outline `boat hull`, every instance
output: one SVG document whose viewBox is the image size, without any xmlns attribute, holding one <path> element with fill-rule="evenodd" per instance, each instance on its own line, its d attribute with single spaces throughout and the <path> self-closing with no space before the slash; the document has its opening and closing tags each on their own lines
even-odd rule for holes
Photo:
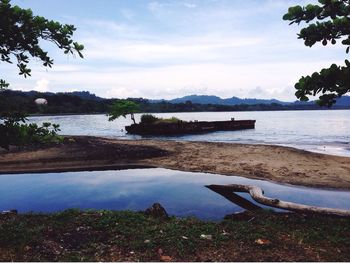
<svg viewBox="0 0 350 263">
<path fill-rule="evenodd" d="M 254 129 L 256 120 L 232 120 L 230 121 L 204 121 L 186 122 L 168 123 L 146 124 L 135 124 L 125 127 L 127 132 L 131 134 L 144 135 L 176 135 L 193 134 L 210 132 L 219 131 L 229 131 L 249 129 Z"/>
</svg>

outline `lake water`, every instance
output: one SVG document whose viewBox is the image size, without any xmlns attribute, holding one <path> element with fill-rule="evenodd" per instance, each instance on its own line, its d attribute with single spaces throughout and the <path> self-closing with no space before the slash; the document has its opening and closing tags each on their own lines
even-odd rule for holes
<svg viewBox="0 0 350 263">
<path fill-rule="evenodd" d="M 189 113 L 163 113 L 154 115 L 165 118 L 174 116 L 187 121 L 196 120 L 203 121 L 230 120 L 231 118 L 240 119 L 252 119 L 256 120 L 256 128 L 252 130 L 234 131 L 225 131 L 196 135 L 190 135 L 171 137 L 147 137 L 150 138 L 197 141 L 206 141 L 236 143 L 271 144 L 289 146 L 316 152 L 345 156 L 350 156 L 350 110 L 323 110 L 321 111 L 293 111 L 239 112 L 211 112 Z M 41 123 L 45 121 L 60 124 L 61 128 L 61 134 L 72 135 L 82 135 L 103 136 L 111 138 L 128 139 L 139 139 L 143 137 L 126 134 L 124 127 L 132 123 L 129 117 L 125 119 L 122 117 L 113 122 L 108 122 L 108 118 L 104 115 L 73 115 L 71 116 L 55 116 L 33 117 L 29 118 L 31 122 Z M 141 114 L 136 114 L 137 122 Z"/>
<path fill-rule="evenodd" d="M 193 216 L 206 220 L 219 220 L 228 214 L 243 211 L 242 208 L 204 186 L 211 184 L 249 184 L 259 186 L 265 191 L 265 196 L 295 202 L 326 207 L 350 209 L 350 191 L 340 191 L 322 190 L 310 188 L 291 186 L 233 176 L 226 176 L 211 174 L 184 172 L 158 168 L 153 169 L 140 169 L 112 171 L 75 172 L 40 174 L 0 175 L 0 210 L 18 209 L 19 212 L 33 211 L 38 212 L 48 212 L 59 211 L 70 208 L 91 209 L 134 210 L 144 210 L 156 202 L 161 203 L 170 215 L 182 217 Z M 247 193 L 239 194 L 253 202 Z"/>
</svg>

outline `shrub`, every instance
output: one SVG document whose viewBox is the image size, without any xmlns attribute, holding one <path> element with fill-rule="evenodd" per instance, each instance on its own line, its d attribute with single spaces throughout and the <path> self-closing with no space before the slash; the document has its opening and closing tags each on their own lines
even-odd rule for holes
<svg viewBox="0 0 350 263">
<path fill-rule="evenodd" d="M 155 116 L 151 114 L 143 114 L 141 117 L 141 122 L 139 123 L 146 124 L 151 124 L 156 122 L 160 120 L 160 119 Z"/>
<path fill-rule="evenodd" d="M 150 124 L 167 123 L 174 123 L 185 122 L 181 120 L 173 116 L 174 117 L 163 119 L 165 118 L 159 118 L 151 114 L 143 114 L 141 117 L 141 122 L 139 123 L 146 124 Z"/>
<path fill-rule="evenodd" d="M 14 116 L 3 118 L 5 120 L 0 125 L 0 147 L 8 149 L 10 145 L 17 146 L 21 146 L 29 144 L 57 143 L 62 142 L 63 137 L 57 135 L 57 133 L 60 129 L 59 130 L 59 125 L 55 124 L 47 123 L 49 122 L 43 123 L 41 127 L 34 123 L 26 124 L 25 121 L 26 119 L 24 117 Z"/>
<path fill-rule="evenodd" d="M 173 116 L 173 117 L 166 119 L 161 119 L 161 122 L 166 123 L 172 123 L 185 122 L 181 120 Z"/>
</svg>

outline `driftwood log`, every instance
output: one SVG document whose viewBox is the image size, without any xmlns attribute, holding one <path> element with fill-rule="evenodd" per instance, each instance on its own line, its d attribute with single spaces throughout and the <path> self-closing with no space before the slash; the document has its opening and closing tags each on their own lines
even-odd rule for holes
<svg viewBox="0 0 350 263">
<path fill-rule="evenodd" d="M 234 192 L 245 192 L 249 193 L 252 198 L 257 202 L 261 204 L 273 207 L 292 211 L 300 213 L 331 215 L 336 216 L 346 217 L 350 217 L 350 210 L 337 209 L 320 207 L 314 206 L 305 205 L 291 202 L 282 201 L 282 200 L 265 197 L 262 189 L 256 186 L 234 184 L 230 185 L 211 185 L 205 186 L 208 188 L 216 192 L 225 191 L 225 192 L 229 191 Z"/>
<path fill-rule="evenodd" d="M 245 198 L 233 192 L 232 189 L 228 189 L 218 186 L 220 187 L 212 186 L 206 186 L 206 187 L 215 192 L 219 194 L 231 202 L 241 207 L 246 210 L 255 212 L 256 211 L 263 210 L 263 208 L 259 206 Z"/>
</svg>

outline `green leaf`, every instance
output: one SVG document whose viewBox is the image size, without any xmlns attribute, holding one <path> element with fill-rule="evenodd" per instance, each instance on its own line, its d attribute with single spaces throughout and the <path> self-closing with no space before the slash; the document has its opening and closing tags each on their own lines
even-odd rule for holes
<svg viewBox="0 0 350 263">
<path fill-rule="evenodd" d="M 319 0 L 320 5 L 315 5 L 309 4 L 304 7 L 298 6 L 293 6 L 288 9 L 288 13 L 283 16 L 283 20 L 291 20 L 290 24 L 295 23 L 299 24 L 303 22 L 309 23 L 310 21 L 314 21 L 301 29 L 298 38 L 303 40 L 305 45 L 311 47 L 317 43 L 321 43 L 326 46 L 329 40 L 333 45 L 337 44 L 337 39 L 342 39 L 341 44 L 346 45 L 346 53 L 350 53 L 350 1 L 336 0 Z M 308 96 L 315 96 L 319 95 L 319 105 L 330 106 L 336 102 L 335 98 L 350 92 L 350 64 L 347 59 L 345 62 L 346 66 L 342 67 L 333 64 L 328 68 L 323 69 L 319 72 L 315 72 L 310 76 L 301 77 L 298 83 L 295 84 L 297 98 L 304 100 L 308 99 Z"/>
<path fill-rule="evenodd" d="M 61 48 L 65 54 L 77 52 L 79 57 L 83 58 L 82 52 L 84 46 L 73 41 L 72 39 L 75 28 L 73 25 L 62 24 L 56 21 L 52 21 L 40 16 L 34 16 L 32 10 L 28 9 L 23 9 L 18 6 L 11 6 L 10 1 L 8 0 L 0 0 L 0 9 L 1 27 L 6 24 L 6 30 L 1 30 L 0 47 L 8 47 L 5 49 L 0 48 L 0 62 L 12 63 L 12 57 L 15 57 L 19 71 L 19 75 L 26 77 L 31 76 L 31 71 L 28 67 L 31 58 L 42 60 L 43 66 L 51 67 L 54 61 L 49 57 L 47 52 L 43 50 L 40 44 L 44 41 L 54 42 L 60 50 Z"/>
</svg>

